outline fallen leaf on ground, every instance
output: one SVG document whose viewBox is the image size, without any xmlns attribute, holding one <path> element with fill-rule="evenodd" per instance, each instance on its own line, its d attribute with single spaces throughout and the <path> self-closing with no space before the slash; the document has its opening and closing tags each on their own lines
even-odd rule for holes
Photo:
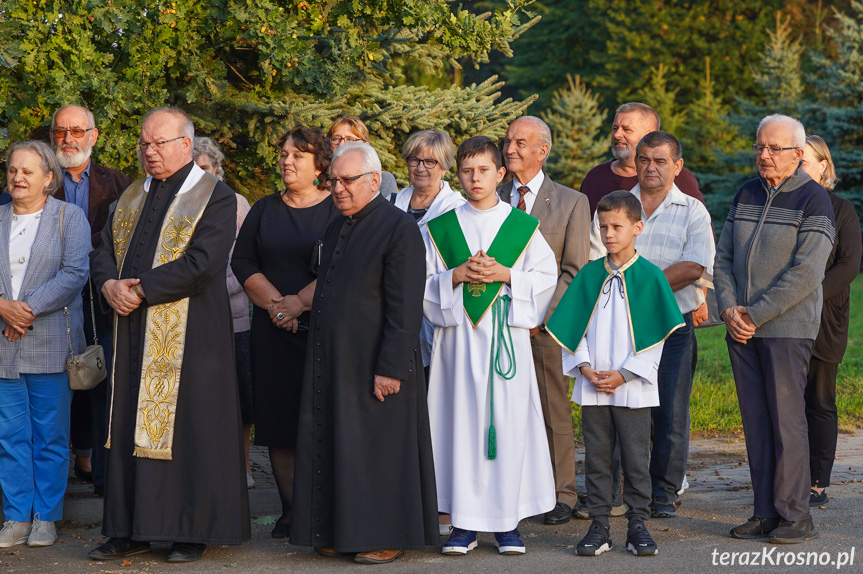
<svg viewBox="0 0 863 574">
<path fill-rule="evenodd" d="M 260 525 L 264 525 L 275 524 L 276 520 L 274 516 L 268 516 L 263 516 L 255 520 L 255 523 Z"/>
</svg>

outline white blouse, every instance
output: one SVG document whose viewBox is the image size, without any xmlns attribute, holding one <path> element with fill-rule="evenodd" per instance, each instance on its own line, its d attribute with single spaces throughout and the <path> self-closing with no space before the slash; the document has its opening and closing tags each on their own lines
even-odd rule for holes
<svg viewBox="0 0 863 574">
<path fill-rule="evenodd" d="M 17 299 L 29 262 L 31 251 L 39 225 L 42 209 L 35 213 L 19 215 L 13 214 L 10 227 L 9 250 L 9 258 L 12 293 L 12 299 Z"/>
</svg>

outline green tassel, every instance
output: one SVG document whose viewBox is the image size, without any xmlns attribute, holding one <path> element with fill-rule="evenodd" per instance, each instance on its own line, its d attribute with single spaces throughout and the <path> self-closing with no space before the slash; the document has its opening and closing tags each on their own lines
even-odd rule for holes
<svg viewBox="0 0 863 574">
<path fill-rule="evenodd" d="M 496 435 L 494 426 L 490 425 L 488 433 L 488 459 L 493 461 L 496 457 Z"/>
</svg>

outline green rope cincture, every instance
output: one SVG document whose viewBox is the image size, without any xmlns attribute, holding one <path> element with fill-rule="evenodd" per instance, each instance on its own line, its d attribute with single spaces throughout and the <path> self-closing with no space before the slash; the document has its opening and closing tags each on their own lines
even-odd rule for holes
<svg viewBox="0 0 863 574">
<path fill-rule="evenodd" d="M 496 299 L 492 307 L 492 337 L 490 355 L 489 384 L 490 388 L 490 424 L 488 432 L 488 459 L 493 461 L 496 457 L 496 436 L 494 424 L 494 376 L 496 372 L 505 380 L 510 380 L 516 375 L 516 362 L 510 327 L 507 323 L 511 299 L 507 294 Z M 504 370 L 502 358 L 506 360 L 507 366 Z"/>
</svg>

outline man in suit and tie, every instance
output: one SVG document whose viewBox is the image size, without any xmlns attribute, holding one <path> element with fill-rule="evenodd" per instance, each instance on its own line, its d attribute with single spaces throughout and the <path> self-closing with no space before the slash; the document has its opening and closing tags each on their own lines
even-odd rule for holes
<svg viewBox="0 0 863 574">
<path fill-rule="evenodd" d="M 92 247 L 97 248 L 101 240 L 100 233 L 107 220 L 110 206 L 131 183 L 131 179 L 121 172 L 97 164 L 91 160 L 92 150 L 100 135 L 93 114 L 87 109 L 76 105 L 60 107 L 53 115 L 50 132 L 55 153 L 63 172 L 62 183 L 54 197 L 82 207 L 90 226 Z M 107 425 L 106 417 L 107 383 L 103 381 L 95 388 L 88 391 L 75 391 L 72 404 L 71 421 L 71 441 L 76 458 L 74 469 L 77 477 L 93 481 L 96 494 L 102 494 L 104 479 L 104 447 Z M 85 336 L 88 345 L 94 343 L 94 321 L 97 339 L 105 350 L 106 360 L 110 368 L 113 314 L 91 313 L 90 301 L 91 291 L 88 283 L 83 292 Z"/>
<path fill-rule="evenodd" d="M 540 222 L 539 230 L 555 254 L 558 267 L 558 280 L 551 304 L 542 323 L 531 330 L 532 348 L 555 479 L 557 505 L 545 515 L 545 524 L 562 524 L 568 522 L 577 500 L 575 485 L 575 452 L 569 395 L 569 379 L 563 375 L 560 347 L 545 330 L 545 322 L 550 317 L 574 276 L 588 260 L 590 223 L 588 198 L 581 193 L 554 182 L 542 169 L 551 148 L 551 132 L 547 124 L 538 117 L 523 116 L 510 123 L 503 146 L 503 152 L 507 168 L 513 180 L 497 189 L 503 200 L 537 218 Z"/>
</svg>

